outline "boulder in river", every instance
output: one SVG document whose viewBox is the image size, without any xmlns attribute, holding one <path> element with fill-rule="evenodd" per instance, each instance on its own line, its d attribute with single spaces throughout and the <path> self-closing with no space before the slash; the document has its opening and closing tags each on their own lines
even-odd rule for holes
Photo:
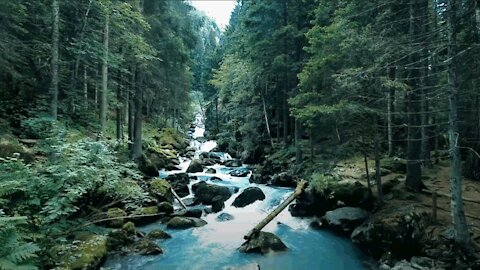
<svg viewBox="0 0 480 270">
<path fill-rule="evenodd" d="M 217 213 L 221 211 L 222 211 L 225 206 L 224 201 L 225 201 L 223 196 L 217 195 L 212 200 L 212 212 Z"/>
<path fill-rule="evenodd" d="M 220 162 L 219 161 L 215 159 L 207 158 L 202 158 L 201 160 L 201 164 L 204 166 L 211 166 L 216 164 Z"/>
<path fill-rule="evenodd" d="M 231 160 L 227 160 L 223 162 L 223 165 L 227 167 L 238 167 L 242 166 L 242 164 L 241 160 L 237 159 L 229 159 Z"/>
<path fill-rule="evenodd" d="M 203 152 L 198 156 L 202 159 L 211 159 L 216 160 L 219 164 L 222 158 L 223 154 L 219 152 Z"/>
<path fill-rule="evenodd" d="M 187 173 L 177 173 L 179 174 L 174 174 L 168 175 L 165 179 L 170 183 L 174 190 L 180 197 L 184 197 L 188 195 L 189 195 L 189 191 L 188 184 L 190 183 L 190 179 Z"/>
<path fill-rule="evenodd" d="M 201 161 L 197 159 L 193 159 L 188 167 L 186 172 L 188 173 L 192 173 L 203 172 L 203 166 Z"/>
<path fill-rule="evenodd" d="M 250 183 L 263 184 L 267 184 L 269 180 L 268 176 L 262 176 L 262 175 L 257 173 L 253 173 L 250 177 L 249 181 Z"/>
<path fill-rule="evenodd" d="M 412 205 L 406 207 L 385 209 L 375 214 L 366 222 L 354 230 L 351 236 L 352 241 L 363 250 L 375 257 L 379 258 L 385 253 L 390 251 L 398 257 L 409 257 L 419 254 L 423 245 L 422 241 L 425 235 L 425 230 L 430 222 L 430 215 L 428 211 L 422 208 Z"/>
<path fill-rule="evenodd" d="M 167 228 L 172 229 L 186 229 L 194 227 L 199 227 L 203 226 L 207 224 L 207 222 L 203 220 L 198 218 L 186 217 L 173 217 L 167 224 Z"/>
<path fill-rule="evenodd" d="M 147 238 L 145 238 L 135 243 L 133 247 L 134 250 L 141 255 L 146 255 L 144 256 L 151 255 L 155 255 L 162 254 L 163 250 L 155 243 L 151 240 Z"/>
<path fill-rule="evenodd" d="M 258 200 L 263 200 L 265 199 L 265 195 L 261 189 L 257 187 L 248 187 L 238 196 L 237 196 L 232 204 L 234 206 L 238 208 L 240 207 L 244 207 Z"/>
<path fill-rule="evenodd" d="M 228 187 L 210 184 L 208 184 L 204 181 L 192 185 L 192 189 L 195 195 L 195 199 L 203 204 L 207 205 L 211 205 L 214 197 L 219 196 L 221 196 L 224 200 L 225 201 L 229 199 L 232 194 L 229 188 Z"/>
<path fill-rule="evenodd" d="M 202 209 L 195 209 L 189 208 L 191 209 L 185 209 L 174 211 L 174 212 L 171 216 L 189 217 L 199 218 L 201 217 L 203 213 Z"/>
<path fill-rule="evenodd" d="M 172 237 L 169 234 L 159 229 L 155 229 L 151 231 L 146 235 L 146 238 L 154 240 L 161 239 L 169 239 Z"/>
<path fill-rule="evenodd" d="M 286 245 L 274 234 L 269 232 L 265 232 L 261 231 L 260 233 L 254 236 L 249 240 L 242 245 L 239 249 L 241 252 L 248 253 L 257 253 L 266 254 L 272 251 L 283 251 L 287 250 Z"/>
<path fill-rule="evenodd" d="M 228 213 L 222 213 L 220 214 L 216 217 L 216 219 L 217 221 L 222 222 L 229 221 L 234 219 L 234 216 Z"/>
<path fill-rule="evenodd" d="M 223 181 L 221 178 L 215 176 L 211 177 L 210 181 L 211 180 L 212 181 Z"/>
<path fill-rule="evenodd" d="M 210 174 L 215 174 L 218 172 L 216 170 L 212 168 L 208 168 L 205 172 L 205 173 Z"/>
<path fill-rule="evenodd" d="M 369 213 L 363 209 L 359 208 L 349 207 L 343 207 L 341 208 L 326 212 L 325 217 L 326 224 L 329 228 L 338 233 L 343 234 L 350 234 L 356 227 L 360 225 L 369 217 Z"/>
<path fill-rule="evenodd" d="M 229 174 L 234 177 L 244 177 L 248 176 L 248 175 L 250 171 L 247 169 L 238 169 L 231 171 Z"/>
</svg>

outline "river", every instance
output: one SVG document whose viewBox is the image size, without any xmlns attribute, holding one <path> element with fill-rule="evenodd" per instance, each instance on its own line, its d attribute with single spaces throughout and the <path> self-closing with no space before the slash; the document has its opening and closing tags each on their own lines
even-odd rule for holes
<svg viewBox="0 0 480 270">
<path fill-rule="evenodd" d="M 225 209 L 219 213 L 208 214 L 201 217 L 209 223 L 202 227 L 184 230 L 168 230 L 164 224 L 156 223 L 138 228 L 145 233 L 155 229 L 161 229 L 172 235 L 172 239 L 158 241 L 165 254 L 154 256 L 141 256 L 133 253 L 126 256 L 114 256 L 107 259 L 104 267 L 111 269 L 140 269 L 151 270 L 156 269 L 177 270 L 209 270 L 224 269 L 256 263 L 264 270 L 296 270 L 309 269 L 344 270 L 371 269 L 368 265 L 370 261 L 362 252 L 347 239 L 336 236 L 326 231 L 313 230 L 309 226 L 311 219 L 292 217 L 286 209 L 262 230 L 274 233 L 281 238 L 288 248 L 288 251 L 262 255 L 241 253 L 237 249 L 244 242 L 243 236 L 265 216 L 291 194 L 292 189 L 253 184 L 249 182 L 250 175 L 243 177 L 233 177 L 228 174 L 232 169 L 219 164 L 207 167 L 217 169 L 217 174 L 195 173 L 189 175 L 199 178 L 190 183 L 190 187 L 195 183 L 203 180 L 213 184 L 239 188 L 239 192 L 233 195 L 225 204 Z M 243 208 L 236 208 L 231 205 L 236 196 L 241 193 L 243 189 L 251 186 L 256 186 L 262 189 L 266 196 L 265 200 L 256 202 Z M 199 139 L 203 137 L 205 131 L 201 116 L 197 115 L 195 126 L 191 145 L 198 149 L 196 156 L 205 151 L 211 151 L 217 144 L 213 141 L 200 143 Z M 179 171 L 161 171 L 159 176 L 164 177 L 170 174 L 185 172 L 190 160 L 182 158 Z M 233 220 L 220 221 L 216 218 L 223 213 L 227 213 L 233 216 Z M 219 177 L 222 181 L 210 180 L 214 176 Z M 228 154 L 224 154 L 225 159 L 231 158 Z M 192 193 L 184 199 L 194 197 Z"/>
</svg>

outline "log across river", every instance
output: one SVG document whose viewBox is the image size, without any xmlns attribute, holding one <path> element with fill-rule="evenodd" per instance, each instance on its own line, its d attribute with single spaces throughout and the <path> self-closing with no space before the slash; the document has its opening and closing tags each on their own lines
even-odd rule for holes
<svg viewBox="0 0 480 270">
<path fill-rule="evenodd" d="M 132 254 L 113 256 L 108 258 L 104 266 L 110 269 L 185 270 L 208 270 L 235 269 L 242 266 L 252 264 L 258 264 L 262 270 L 270 269 L 281 270 L 324 269 L 335 270 L 352 269 L 371 269 L 366 263 L 371 260 L 347 239 L 341 238 L 325 231 L 318 231 L 310 228 L 311 219 L 292 217 L 286 208 L 267 224 L 260 224 L 262 230 L 276 234 L 288 246 L 288 251 L 265 255 L 240 253 L 237 249 L 245 242 L 244 237 L 283 202 L 293 195 L 294 189 L 253 184 L 248 181 L 251 174 L 245 177 L 234 177 L 228 174 L 234 169 L 217 164 L 207 167 L 217 170 L 215 174 L 201 173 L 189 174 L 198 178 L 190 182 L 190 191 L 193 184 L 201 181 L 240 190 L 225 202 L 225 209 L 218 213 L 207 214 L 202 217 L 208 224 L 202 227 L 184 230 L 169 230 L 164 224 L 156 223 L 138 228 L 144 233 L 160 228 L 172 235 L 171 239 L 157 241 L 165 253 L 154 256 L 141 256 L 137 254 Z M 232 207 L 232 202 L 244 189 L 253 186 L 259 187 L 267 197 L 262 201 L 258 201 L 243 208 Z M 196 157 L 202 152 L 212 150 L 216 144 L 213 140 L 202 143 L 195 139 L 191 144 L 198 150 Z M 161 177 L 185 171 L 190 161 L 182 158 L 182 163 L 178 171 L 161 171 Z M 204 130 L 201 116 L 198 116 L 194 134 L 195 138 L 202 137 Z M 194 196 L 191 194 L 181 199 L 186 202 Z M 175 208 L 182 209 L 181 205 L 176 202 Z M 212 180 L 212 177 L 219 177 L 222 181 Z M 228 154 L 224 154 L 224 158 L 230 158 Z"/>
</svg>

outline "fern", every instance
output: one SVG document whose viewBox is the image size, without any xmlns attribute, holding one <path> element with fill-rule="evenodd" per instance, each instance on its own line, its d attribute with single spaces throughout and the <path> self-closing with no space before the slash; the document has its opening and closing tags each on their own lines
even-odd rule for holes
<svg viewBox="0 0 480 270">
<path fill-rule="evenodd" d="M 0 247 L 0 270 L 27 269 L 37 269 L 32 263 L 31 259 L 35 258 L 36 254 L 39 250 L 38 246 L 32 243 L 26 242 L 23 233 L 18 229 L 26 223 L 26 217 L 8 217 L 0 216 L 0 243 L 3 243 Z"/>
</svg>

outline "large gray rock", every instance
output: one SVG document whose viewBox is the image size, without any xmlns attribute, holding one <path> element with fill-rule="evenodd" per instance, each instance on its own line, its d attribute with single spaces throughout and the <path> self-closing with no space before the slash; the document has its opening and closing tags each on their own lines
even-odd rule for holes
<svg viewBox="0 0 480 270">
<path fill-rule="evenodd" d="M 203 226 L 207 224 L 207 222 L 203 220 L 198 218 L 186 217 L 173 217 L 167 224 L 167 228 L 172 229 L 186 229 L 194 227 L 199 227 Z"/>
<path fill-rule="evenodd" d="M 192 173 L 203 172 L 203 166 L 201 161 L 197 159 L 193 159 L 195 160 L 192 160 L 186 172 L 188 173 Z"/>
<path fill-rule="evenodd" d="M 212 212 L 217 213 L 221 211 L 222 211 L 225 206 L 224 202 L 224 198 L 222 196 L 216 195 L 212 200 Z"/>
<path fill-rule="evenodd" d="M 208 184 L 204 181 L 198 183 L 193 185 L 192 188 L 193 191 L 195 196 L 195 200 L 203 204 L 207 205 L 211 205 L 214 197 L 219 196 L 221 196 L 224 200 L 225 201 L 229 199 L 232 194 L 232 193 L 228 187 L 221 186 L 210 184 Z"/>
<path fill-rule="evenodd" d="M 232 204 L 234 206 L 238 208 L 239 207 L 244 207 L 258 200 L 263 200 L 265 199 L 265 195 L 261 189 L 257 187 L 248 187 L 238 196 L 237 196 Z"/>
<path fill-rule="evenodd" d="M 230 159 L 232 160 L 227 160 L 223 162 L 223 165 L 227 167 L 238 167 L 242 166 L 242 164 L 241 160 L 237 159 Z"/>
<path fill-rule="evenodd" d="M 251 172 L 249 170 L 244 168 L 239 168 L 241 169 L 237 169 L 230 172 L 229 174 L 234 177 L 244 177 L 249 176 L 247 175 Z"/>
<path fill-rule="evenodd" d="M 366 222 L 354 230 L 351 236 L 352 241 L 363 250 L 375 257 L 379 258 L 385 253 L 389 251 L 393 254 L 399 257 L 410 257 L 419 254 L 423 245 L 422 241 L 425 234 L 425 230 L 430 222 L 430 213 L 426 210 L 412 205 L 407 207 L 385 209 L 375 214 Z"/>
<path fill-rule="evenodd" d="M 155 229 L 151 231 L 146 235 L 146 238 L 154 240 L 161 239 L 169 239 L 172 237 L 169 234 L 159 229 Z"/>
<path fill-rule="evenodd" d="M 146 255 L 144 256 L 151 255 L 155 255 L 162 254 L 163 250 L 155 243 L 152 240 L 145 238 L 135 243 L 133 249 L 138 253 L 141 255 Z"/>
<path fill-rule="evenodd" d="M 326 224 L 329 228 L 336 232 L 343 234 L 350 234 L 356 227 L 360 225 L 369 217 L 369 213 L 361 208 L 348 207 L 345 207 L 329 211 L 325 214 L 325 218 Z"/>
<path fill-rule="evenodd" d="M 176 174 L 168 175 L 165 179 L 170 183 L 172 187 L 179 196 L 182 197 L 189 195 L 189 191 L 188 184 L 190 183 L 190 179 L 187 173 L 180 173 Z"/>
<path fill-rule="evenodd" d="M 261 232 L 252 238 L 248 241 L 243 244 L 239 249 L 241 252 L 248 253 L 257 253 L 266 254 L 272 251 L 283 251 L 287 250 L 286 245 L 277 236 L 272 233 L 266 232 Z"/>
</svg>

